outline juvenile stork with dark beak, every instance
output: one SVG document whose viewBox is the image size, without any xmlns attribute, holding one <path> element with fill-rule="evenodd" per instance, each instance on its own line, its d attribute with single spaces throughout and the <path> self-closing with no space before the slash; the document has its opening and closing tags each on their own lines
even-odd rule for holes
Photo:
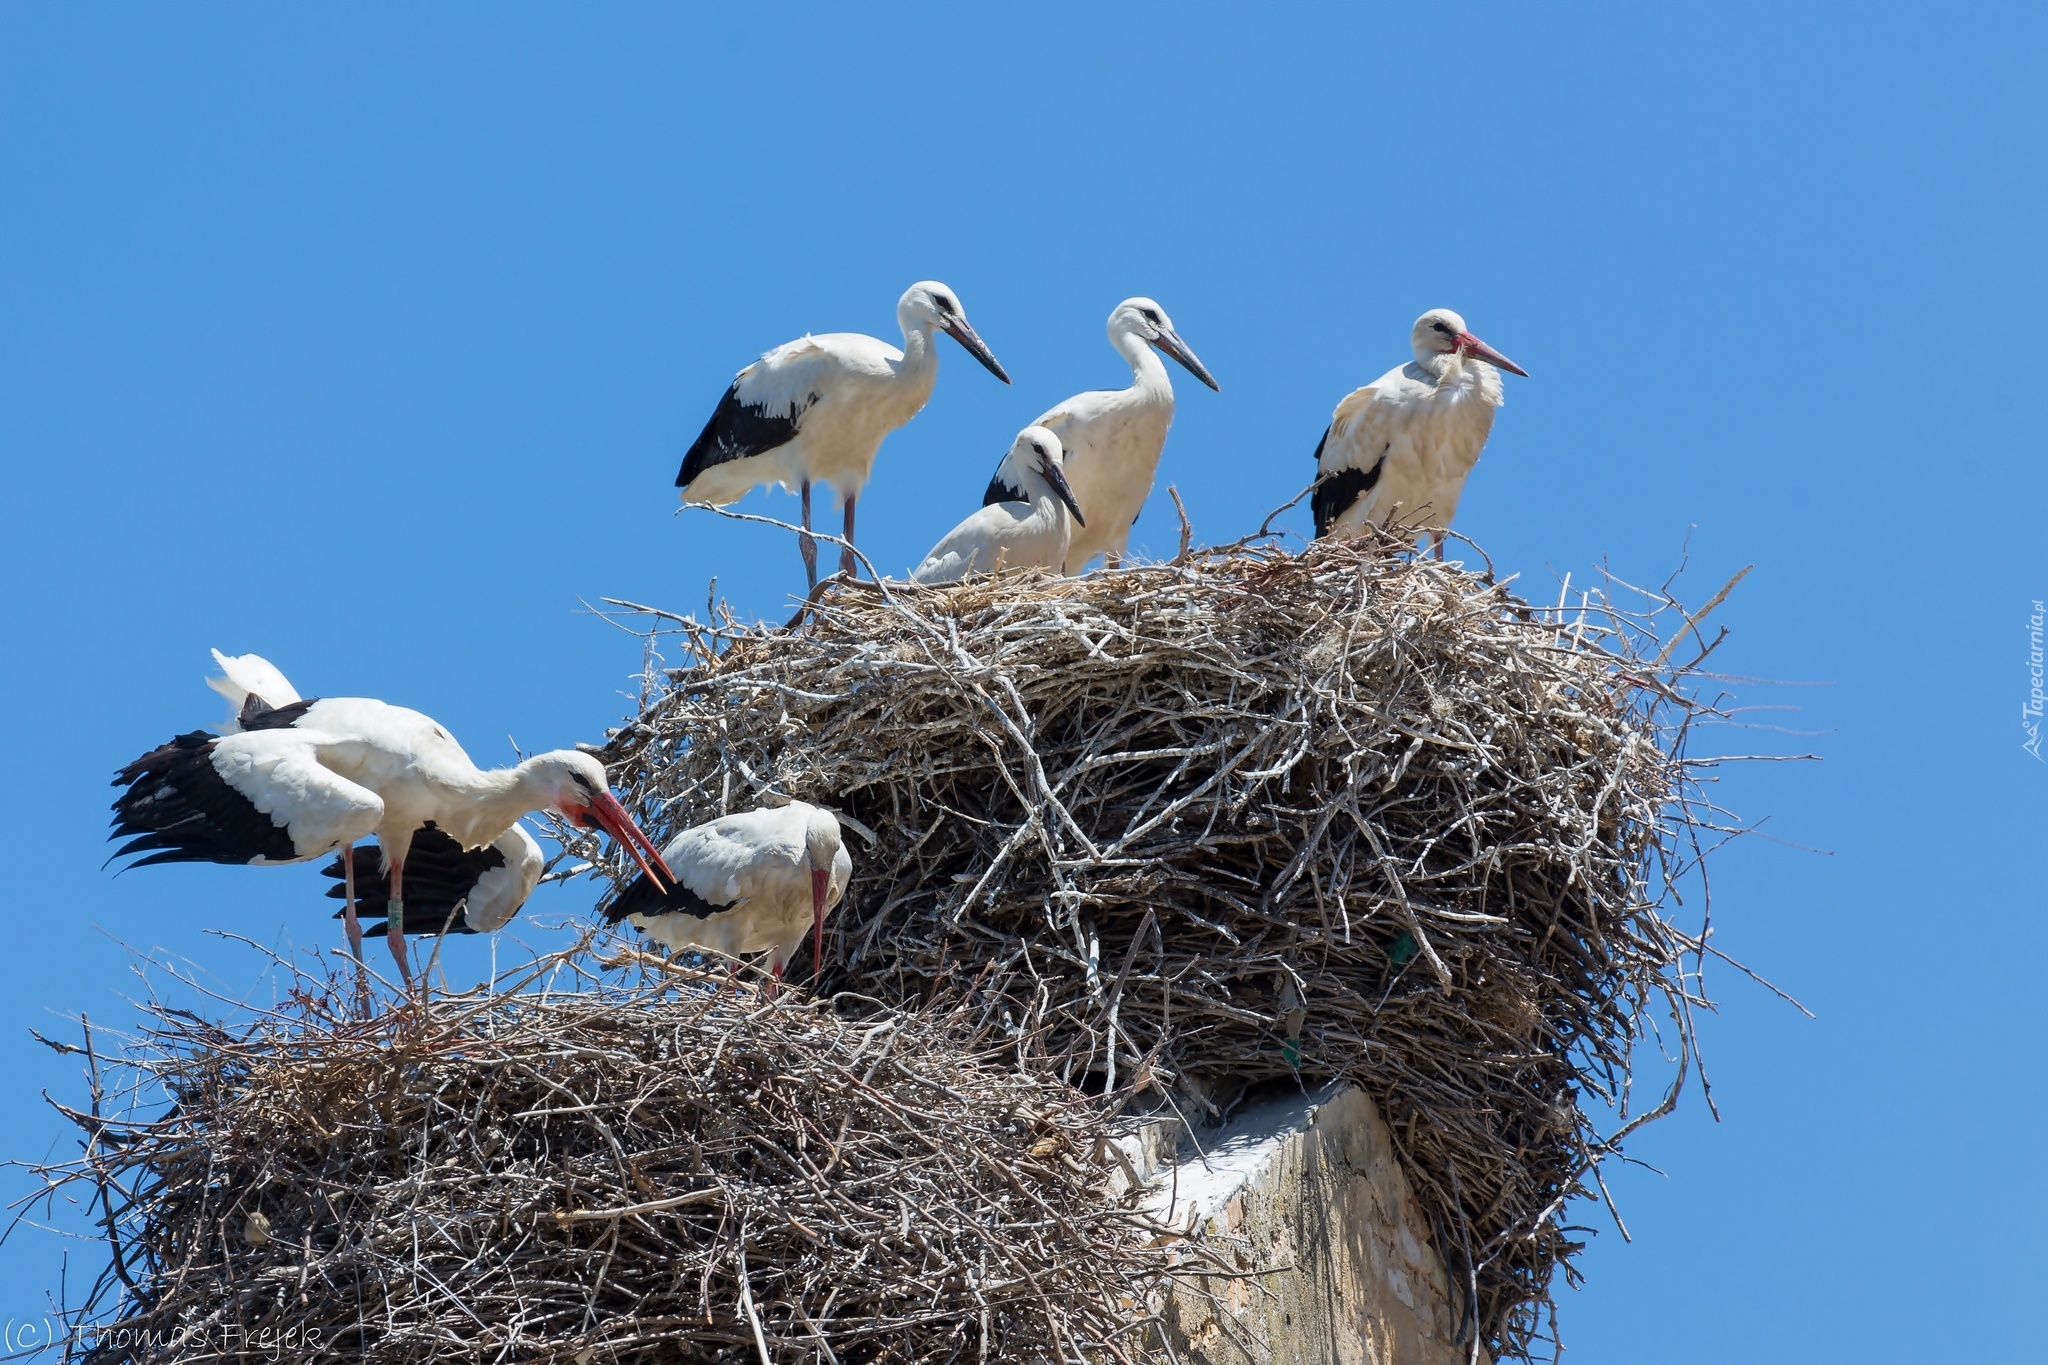
<svg viewBox="0 0 2048 1365">
<path fill-rule="evenodd" d="M 1071 528 L 1084 525 L 1082 510 L 1062 468 L 1063 453 L 1060 439 L 1045 427 L 1034 425 L 1022 430 L 999 466 L 996 479 L 1017 498 L 983 506 L 956 527 L 934 547 L 912 575 L 912 582 L 929 585 L 953 582 L 972 574 L 1041 568 L 1058 572 L 1070 559 Z"/>
<path fill-rule="evenodd" d="M 1356 537 L 1369 525 L 1414 524 L 1434 541 L 1437 558 L 1443 558 L 1445 534 L 1455 516 L 1463 487 L 1488 438 L 1496 411 L 1504 402 L 1501 369 L 1526 377 L 1527 372 L 1471 333 L 1459 313 L 1436 308 L 1420 316 L 1411 333 L 1415 358 L 1340 401 L 1316 451 L 1317 475 L 1312 504 L 1316 536 Z"/>
<path fill-rule="evenodd" d="M 505 769 L 479 770 L 445 728 L 421 713 L 367 698 L 300 699 L 279 671 L 256 655 L 230 658 L 214 651 L 224 676 L 209 681 L 234 707 L 224 734 L 191 731 L 141 756 L 116 774 L 115 837 L 127 839 L 115 856 L 145 853 L 132 866 L 184 861 L 263 865 L 303 862 L 338 852 L 345 889 L 344 916 L 352 953 L 361 962 L 361 931 L 355 906 L 356 842 L 375 834 L 389 888 L 382 907 L 390 950 L 409 989 L 413 981 L 405 945 L 404 869 L 416 843 L 425 842 L 436 858 L 435 899 L 443 926 L 455 907 L 448 894 L 465 872 L 439 866 L 464 853 L 475 876 L 462 895 L 482 886 L 493 858 L 514 870 L 488 888 L 493 904 L 471 903 L 486 918 L 517 908 L 537 875 L 519 819 L 532 811 L 553 810 L 576 826 L 601 828 L 628 850 L 648 876 L 670 883 L 659 854 L 608 789 L 603 765 L 575 749 L 544 753 Z"/>
<path fill-rule="evenodd" d="M 1065 555 L 1064 572 L 1077 575 L 1098 554 L 1113 564 L 1124 554 L 1130 531 L 1151 491 L 1176 406 L 1169 374 L 1153 349 L 1173 358 L 1205 385 L 1220 392 L 1220 386 L 1175 330 L 1173 323 L 1154 299 L 1135 297 L 1120 303 L 1107 320 L 1108 340 L 1131 366 L 1132 382 L 1128 388 L 1085 392 L 1071 397 L 1039 417 L 1036 424 L 1056 434 L 1064 451 L 1063 470 L 1088 521 L 1074 529 Z M 1027 500 L 997 472 L 985 492 L 984 505 Z"/>
<path fill-rule="evenodd" d="M 969 323 L 957 296 L 944 284 L 926 280 L 911 286 L 900 298 L 896 313 L 903 337 L 902 349 L 865 334 L 839 333 L 807 336 L 769 351 L 738 374 L 686 455 L 676 481 L 683 501 L 728 505 L 755 488 L 775 483 L 800 494 L 803 533 L 799 542 L 810 588 L 817 584 L 816 545 L 810 534 L 812 484 L 826 482 L 845 503 L 841 571 L 853 577 L 855 508 L 885 436 L 914 418 L 932 394 L 937 368 L 934 331 L 949 334 L 1004 384 L 1010 378 Z"/>
<path fill-rule="evenodd" d="M 712 953 L 736 961 L 744 955 L 768 952 L 771 997 L 781 981 L 789 960 L 809 929 L 814 943 L 814 973 L 823 967 L 823 922 L 846 892 L 852 867 L 837 820 L 830 812 L 799 800 L 783 806 L 757 809 L 722 817 L 681 832 L 661 852 L 675 879 L 667 888 L 649 874 L 636 879 L 606 910 L 609 923 L 627 921 L 671 954 L 686 951 Z"/>
</svg>

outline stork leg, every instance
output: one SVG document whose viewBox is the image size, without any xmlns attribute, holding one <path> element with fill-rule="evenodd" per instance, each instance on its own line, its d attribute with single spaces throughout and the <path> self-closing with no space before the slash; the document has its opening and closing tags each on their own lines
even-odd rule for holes
<svg viewBox="0 0 2048 1365">
<path fill-rule="evenodd" d="M 771 1001 L 776 1000 L 783 977 L 786 963 L 779 957 L 771 961 L 770 979 L 765 990 L 765 998 Z"/>
<path fill-rule="evenodd" d="M 842 550 L 840 571 L 850 580 L 858 577 L 856 558 L 852 547 L 854 538 L 856 497 L 850 495 L 845 499 L 844 518 L 844 538 L 846 543 Z"/>
<path fill-rule="evenodd" d="M 805 479 L 801 486 L 801 524 L 803 529 L 799 539 L 800 552 L 806 567 L 808 589 L 815 589 L 817 582 L 817 570 L 816 565 L 817 551 L 816 542 L 811 533 L 811 482 Z"/>
<path fill-rule="evenodd" d="M 413 989 L 413 981 L 405 942 L 402 892 L 402 863 L 393 859 L 389 872 L 389 904 L 387 916 L 387 941 L 408 993 Z"/>
<path fill-rule="evenodd" d="M 344 843 L 340 849 L 344 870 L 344 924 L 355 966 L 358 1010 L 366 1015 L 369 992 L 367 970 L 363 963 L 363 936 L 356 908 L 355 873 L 352 844 Z"/>
<path fill-rule="evenodd" d="M 1445 541 L 1446 531 L 1438 530 L 1432 533 L 1435 557 L 1439 562 L 1443 562 L 1445 558 Z"/>
</svg>

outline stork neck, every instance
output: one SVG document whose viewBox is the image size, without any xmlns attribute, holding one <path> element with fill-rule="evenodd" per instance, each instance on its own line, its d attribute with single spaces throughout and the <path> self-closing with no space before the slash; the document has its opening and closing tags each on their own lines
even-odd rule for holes
<svg viewBox="0 0 2048 1365">
<path fill-rule="evenodd" d="M 1029 476 L 1025 487 L 1032 509 L 1032 520 L 1055 524 L 1064 512 L 1064 506 L 1045 478 L 1034 471 Z"/>
<path fill-rule="evenodd" d="M 924 321 L 902 321 L 903 347 L 903 359 L 897 370 L 900 376 L 915 378 L 936 370 L 936 349 L 932 326 Z"/>
<path fill-rule="evenodd" d="M 1170 399 L 1172 395 L 1171 382 L 1163 361 L 1152 346 L 1133 332 L 1123 331 L 1113 335 L 1113 343 L 1130 365 L 1133 373 L 1133 388 L 1149 393 L 1163 394 Z"/>
<path fill-rule="evenodd" d="M 549 793 L 539 778 L 531 759 L 512 767 L 478 771 L 464 784 L 473 822 L 479 827 L 506 828 L 530 812 L 545 808 L 550 804 Z"/>
</svg>

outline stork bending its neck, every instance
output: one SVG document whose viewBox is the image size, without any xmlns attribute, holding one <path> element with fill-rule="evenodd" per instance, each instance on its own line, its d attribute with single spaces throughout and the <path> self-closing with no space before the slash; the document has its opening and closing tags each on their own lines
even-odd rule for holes
<svg viewBox="0 0 2048 1365">
<path fill-rule="evenodd" d="M 387 933 L 391 952 L 409 989 L 413 980 L 404 942 L 403 866 L 417 836 L 430 825 L 460 850 L 479 850 L 498 841 L 529 811 L 553 810 L 580 827 L 600 827 L 626 848 L 651 878 L 673 882 L 661 856 L 607 788 L 604 768 L 595 758 L 574 750 L 557 750 L 500 770 L 479 770 L 445 728 L 418 712 L 360 697 L 300 700 L 278 671 L 255 655 L 230 659 L 215 652 L 226 676 L 213 684 L 237 708 L 223 735 L 189 732 L 137 759 L 116 775 L 115 836 L 129 839 L 116 854 L 147 853 L 135 865 L 188 860 L 263 865 L 304 861 L 340 851 L 345 885 L 345 921 L 354 958 L 361 963 L 361 932 L 354 908 L 354 842 L 375 834 L 389 882 Z M 258 685 L 288 700 L 278 703 L 254 690 Z"/>
</svg>

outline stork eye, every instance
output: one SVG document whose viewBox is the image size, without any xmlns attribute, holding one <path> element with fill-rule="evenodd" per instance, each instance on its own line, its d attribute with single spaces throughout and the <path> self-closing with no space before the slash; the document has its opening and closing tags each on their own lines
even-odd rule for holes
<svg viewBox="0 0 2048 1365">
<path fill-rule="evenodd" d="M 1453 334 L 1453 329 L 1445 322 L 1439 320 L 1433 322 L 1433 326 L 1436 331 L 1444 335 L 1448 336 Z"/>
<path fill-rule="evenodd" d="M 1154 325 L 1159 325 L 1163 322 L 1161 316 L 1154 310 L 1146 309 L 1141 311 L 1142 316 L 1150 323 Z"/>
<path fill-rule="evenodd" d="M 586 795 L 594 797 L 596 793 L 595 789 L 584 774 L 572 770 L 572 777 L 576 784 Z"/>
</svg>

